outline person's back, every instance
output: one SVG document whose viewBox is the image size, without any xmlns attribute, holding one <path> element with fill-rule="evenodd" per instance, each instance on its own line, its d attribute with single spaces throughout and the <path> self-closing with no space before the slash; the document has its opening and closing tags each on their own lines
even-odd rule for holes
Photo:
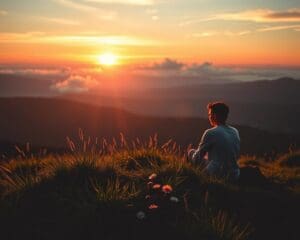
<svg viewBox="0 0 300 240">
<path fill-rule="evenodd" d="M 205 133 L 212 142 L 211 147 L 208 151 L 208 160 L 209 162 L 207 166 L 207 170 L 210 174 L 220 176 L 232 175 L 236 175 L 238 170 L 237 160 L 239 155 L 240 147 L 240 140 L 238 131 L 234 128 L 230 126 L 226 125 L 220 125 L 207 130 Z"/>
<path fill-rule="evenodd" d="M 222 177 L 228 177 L 232 179 L 237 179 L 240 173 L 238 165 L 237 160 L 239 156 L 240 146 L 240 139 L 239 135 L 238 130 L 226 124 L 227 117 L 229 112 L 229 109 L 227 105 L 221 102 L 216 102 L 208 105 L 208 113 L 210 122 L 213 127 L 205 131 L 201 139 L 198 149 L 191 149 L 188 154 L 188 160 L 196 164 L 205 163 L 207 173 L 211 175 Z M 204 157 L 207 153 L 208 157 L 208 162 L 204 161 Z"/>
</svg>

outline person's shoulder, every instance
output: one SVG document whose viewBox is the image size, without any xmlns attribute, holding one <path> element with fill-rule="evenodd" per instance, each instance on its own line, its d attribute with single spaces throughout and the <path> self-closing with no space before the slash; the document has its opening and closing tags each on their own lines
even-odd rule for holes
<svg viewBox="0 0 300 240">
<path fill-rule="evenodd" d="M 218 127 L 216 126 L 217 127 L 213 127 L 206 130 L 204 132 L 205 135 L 213 134 L 218 131 Z"/>
<path fill-rule="evenodd" d="M 237 133 L 240 131 L 236 130 L 238 129 L 232 126 L 228 125 L 227 125 L 230 129 Z"/>
<path fill-rule="evenodd" d="M 231 130 L 233 132 L 238 136 L 239 136 L 239 132 L 238 129 L 234 128 L 236 127 L 230 126 L 228 124 L 228 126 Z"/>
<path fill-rule="evenodd" d="M 210 139 L 214 138 L 215 134 L 215 127 L 207 129 L 203 132 L 203 134 L 201 139 L 202 143 L 204 141 L 211 141 L 208 139 Z"/>
</svg>

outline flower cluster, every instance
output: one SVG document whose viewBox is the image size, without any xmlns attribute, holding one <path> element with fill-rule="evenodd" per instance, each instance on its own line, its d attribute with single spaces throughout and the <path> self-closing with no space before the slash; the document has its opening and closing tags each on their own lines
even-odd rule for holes
<svg viewBox="0 0 300 240">
<path fill-rule="evenodd" d="M 142 220 L 146 218 L 147 216 L 159 211 L 165 211 L 170 208 L 172 208 L 172 204 L 176 204 L 180 201 L 178 197 L 172 195 L 173 191 L 173 189 L 171 185 L 166 184 L 164 185 L 159 182 L 157 174 L 153 173 L 148 178 L 147 187 L 148 193 L 145 197 L 146 202 L 145 211 L 139 211 L 136 215 L 137 219 Z"/>
</svg>

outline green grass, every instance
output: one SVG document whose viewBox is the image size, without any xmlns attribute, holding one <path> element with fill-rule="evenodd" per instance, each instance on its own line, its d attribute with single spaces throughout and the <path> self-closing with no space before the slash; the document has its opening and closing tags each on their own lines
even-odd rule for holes
<svg viewBox="0 0 300 240">
<path fill-rule="evenodd" d="M 105 140 L 90 140 L 81 131 L 77 144 L 68 138 L 69 152 L 62 155 L 32 156 L 13 159 L 0 165 L 0 216 L 1 236 L 5 239 L 135 239 L 258 239 L 269 238 L 278 239 L 284 236 L 298 236 L 294 221 L 293 206 L 299 199 L 299 165 L 294 164 L 292 169 L 289 164 L 283 164 L 283 156 L 271 163 L 254 157 L 241 157 L 240 166 L 257 165 L 269 181 L 269 186 L 248 186 L 237 183 L 229 183 L 224 180 L 206 176 L 201 168 L 193 166 L 186 162 L 184 153 L 171 141 L 161 146 L 158 145 L 156 136 L 150 138 L 148 143 L 142 143 L 137 140 L 129 144 L 122 134 L 119 141 L 114 141 L 110 144 Z M 164 193 L 160 190 L 154 190 L 148 186 L 149 176 L 153 173 L 157 174 L 153 184 L 170 185 L 174 190 L 170 193 Z M 136 214 L 141 211 L 145 213 L 145 219 L 138 219 Z M 177 203 L 170 201 L 171 195 L 180 199 Z M 158 209 L 149 209 L 150 204 L 156 204 Z M 285 211 L 278 208 L 283 204 L 287 205 Z M 293 157 L 291 151 L 288 158 Z M 274 221 L 277 216 L 282 217 Z"/>
<path fill-rule="evenodd" d="M 240 160 L 239 159 L 239 164 L 241 167 L 246 166 L 258 167 L 263 174 L 265 176 L 271 181 L 280 184 L 284 184 L 288 188 L 296 193 L 300 193 L 300 150 L 288 150 L 290 151 L 284 154 L 280 154 L 276 159 L 266 160 L 262 158 L 257 158 L 254 156 L 242 156 Z"/>
</svg>

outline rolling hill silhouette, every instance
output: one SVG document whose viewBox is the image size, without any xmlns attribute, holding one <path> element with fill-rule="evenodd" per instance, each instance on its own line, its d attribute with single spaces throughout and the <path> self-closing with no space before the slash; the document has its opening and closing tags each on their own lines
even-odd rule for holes
<svg viewBox="0 0 300 240">
<path fill-rule="evenodd" d="M 300 81 L 289 78 L 281 78 L 281 79 L 269 81 L 242 82 L 226 84 L 212 84 L 189 86 L 185 86 L 161 89 L 152 89 L 111 94 L 106 95 L 97 93 L 70 94 L 62 97 L 64 98 L 101 106 L 107 106 L 121 108 L 141 115 L 168 117 L 207 117 L 206 106 L 208 102 L 222 100 L 228 103 L 231 108 L 230 121 L 238 124 L 245 125 L 274 132 L 279 132 L 291 134 L 300 134 L 300 127 L 298 123 L 300 120 Z"/>
<path fill-rule="evenodd" d="M 2 98 L 0 101 L 0 109 L 1 113 L 0 124 L 1 140 L 15 143 L 24 143 L 29 142 L 33 145 L 53 147 L 57 148 L 66 147 L 66 135 L 75 139 L 79 128 L 83 129 L 88 136 L 111 139 L 114 137 L 119 138 L 121 132 L 130 140 L 135 138 L 148 139 L 150 135 L 158 134 L 160 143 L 173 139 L 184 148 L 190 144 L 197 145 L 204 130 L 209 127 L 207 120 L 198 118 L 175 118 L 140 116 L 117 108 L 101 107 L 66 100 L 41 98 Z M 265 154 L 273 151 L 276 152 L 286 151 L 291 144 L 299 145 L 299 136 L 290 136 L 282 134 L 275 134 L 249 127 L 235 125 L 240 131 L 242 142 L 242 153 L 255 154 Z"/>
<path fill-rule="evenodd" d="M 129 88 L 116 89 L 106 88 L 104 83 L 101 85 L 101 89 L 92 89 L 88 92 L 79 94 L 63 94 L 53 90 L 51 86 L 62 78 L 61 76 L 24 76 L 16 74 L 0 74 L 0 97 L 18 97 L 22 96 L 31 97 L 60 97 L 100 106 L 110 107 L 123 109 L 141 115 L 167 117 L 197 117 L 206 118 L 206 104 L 211 101 L 222 100 L 227 102 L 231 107 L 231 122 L 238 124 L 275 132 L 280 132 L 290 134 L 300 134 L 300 127 L 298 123 L 300 119 L 300 80 L 296 80 L 292 78 L 286 77 L 275 80 L 264 80 L 249 82 L 243 82 L 189 85 L 183 81 L 181 86 L 168 88 L 139 89 Z"/>
<path fill-rule="evenodd" d="M 26 75 L 26 76 L 14 74 L 0 74 L 0 96 L 3 97 L 29 96 L 35 97 L 36 96 L 51 96 L 58 95 L 51 91 L 50 92 L 50 87 L 53 82 L 53 80 L 43 77 L 44 78 L 35 76 Z"/>
</svg>

